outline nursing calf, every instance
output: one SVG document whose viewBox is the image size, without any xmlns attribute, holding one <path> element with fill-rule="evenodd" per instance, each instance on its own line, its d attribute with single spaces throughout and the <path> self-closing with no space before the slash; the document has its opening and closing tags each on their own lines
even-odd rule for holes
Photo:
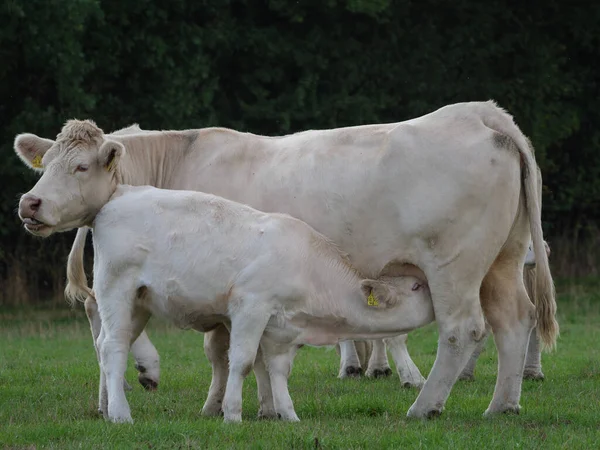
<svg viewBox="0 0 600 450">
<path fill-rule="evenodd" d="M 287 386 L 292 360 L 299 345 L 332 345 L 343 339 L 364 339 L 404 333 L 434 320 L 433 308 L 426 286 L 410 277 L 363 281 L 334 244 L 303 222 L 286 215 L 263 213 L 241 204 L 199 192 L 162 190 L 151 187 L 121 186 L 113 192 L 100 192 L 94 201 L 65 203 L 50 225 L 42 225 L 32 220 L 27 196 L 21 204 L 20 214 L 29 232 L 44 236 L 76 226 L 93 225 L 95 261 L 94 267 L 95 289 L 102 327 L 97 343 L 100 357 L 100 408 L 112 422 L 132 422 L 123 386 L 127 357 L 131 344 L 144 328 L 151 315 L 165 317 L 180 327 L 205 332 L 224 322 L 231 333 L 229 356 L 230 367 L 223 407 L 226 421 L 241 421 L 243 379 L 251 371 L 260 345 L 271 381 L 275 411 L 284 419 L 298 421 Z"/>
</svg>

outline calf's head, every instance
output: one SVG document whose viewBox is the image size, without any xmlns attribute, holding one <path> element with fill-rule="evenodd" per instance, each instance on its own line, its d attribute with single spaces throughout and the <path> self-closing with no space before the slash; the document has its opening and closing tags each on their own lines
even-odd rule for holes
<svg viewBox="0 0 600 450">
<path fill-rule="evenodd" d="M 118 162 L 125 152 L 123 144 L 106 138 L 102 130 L 91 121 L 69 120 L 54 141 L 31 134 L 21 134 L 16 137 L 14 147 L 17 154 L 26 165 L 42 174 L 35 186 L 20 198 L 18 213 L 27 231 L 38 236 L 46 237 L 55 232 L 65 231 L 89 224 L 101 208 L 105 205 L 116 188 L 118 181 Z"/>
<path fill-rule="evenodd" d="M 412 276 L 399 276 L 395 277 L 383 276 L 376 280 L 368 279 L 361 280 L 361 288 L 364 295 L 369 306 L 378 307 L 383 309 L 387 308 L 391 308 L 402 303 L 427 302 L 431 302 L 430 292 L 427 283 Z"/>
</svg>

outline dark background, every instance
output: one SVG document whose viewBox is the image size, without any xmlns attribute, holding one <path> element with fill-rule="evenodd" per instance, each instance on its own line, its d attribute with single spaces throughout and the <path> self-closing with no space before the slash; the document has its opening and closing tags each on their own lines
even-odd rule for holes
<svg viewBox="0 0 600 450">
<path fill-rule="evenodd" d="M 597 274 L 600 239 L 597 224 L 600 213 L 600 70 L 600 3 L 548 0 L 544 2 L 473 1 L 303 0 L 211 0 L 6 0 L 0 8 L 0 306 L 52 302 L 62 305 L 66 257 L 74 234 L 69 233 L 42 240 L 22 231 L 15 210 L 19 194 L 31 189 L 37 177 L 18 160 L 13 151 L 14 136 L 25 131 L 53 139 L 68 118 L 92 118 L 106 133 L 136 122 L 144 129 L 173 129 L 223 126 L 260 134 L 284 134 L 311 128 L 326 128 L 378 122 L 395 122 L 422 115 L 449 103 L 493 98 L 513 115 L 518 125 L 532 139 L 544 179 L 543 216 L 546 237 L 552 248 L 552 266 L 555 276 L 571 277 Z"/>
</svg>

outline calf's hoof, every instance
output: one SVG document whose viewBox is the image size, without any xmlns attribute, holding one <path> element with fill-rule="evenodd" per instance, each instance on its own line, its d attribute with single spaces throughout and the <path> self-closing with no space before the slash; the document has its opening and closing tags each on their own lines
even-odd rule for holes
<svg viewBox="0 0 600 450">
<path fill-rule="evenodd" d="M 415 408 L 411 406 L 411 407 L 407 413 L 407 417 L 411 418 L 428 419 L 433 419 L 439 417 L 443 413 L 443 408 L 435 408 L 422 411 L 419 411 Z"/>
<path fill-rule="evenodd" d="M 414 389 L 412 388 L 419 390 L 424 386 L 425 381 L 424 379 L 421 381 L 416 381 L 418 382 L 412 381 L 403 381 L 402 383 L 402 387 L 408 389 Z"/>
<path fill-rule="evenodd" d="M 392 375 L 392 371 L 391 368 L 387 367 L 388 368 L 379 368 L 371 370 L 367 370 L 366 375 L 367 377 L 374 378 L 383 378 L 388 377 Z"/>
</svg>

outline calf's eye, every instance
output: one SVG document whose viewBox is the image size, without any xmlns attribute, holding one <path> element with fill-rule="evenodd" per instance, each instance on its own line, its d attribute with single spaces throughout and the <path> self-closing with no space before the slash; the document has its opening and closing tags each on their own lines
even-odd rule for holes
<svg viewBox="0 0 600 450">
<path fill-rule="evenodd" d="M 86 172 L 88 169 L 88 165 L 83 164 L 76 166 L 76 172 Z"/>
</svg>

